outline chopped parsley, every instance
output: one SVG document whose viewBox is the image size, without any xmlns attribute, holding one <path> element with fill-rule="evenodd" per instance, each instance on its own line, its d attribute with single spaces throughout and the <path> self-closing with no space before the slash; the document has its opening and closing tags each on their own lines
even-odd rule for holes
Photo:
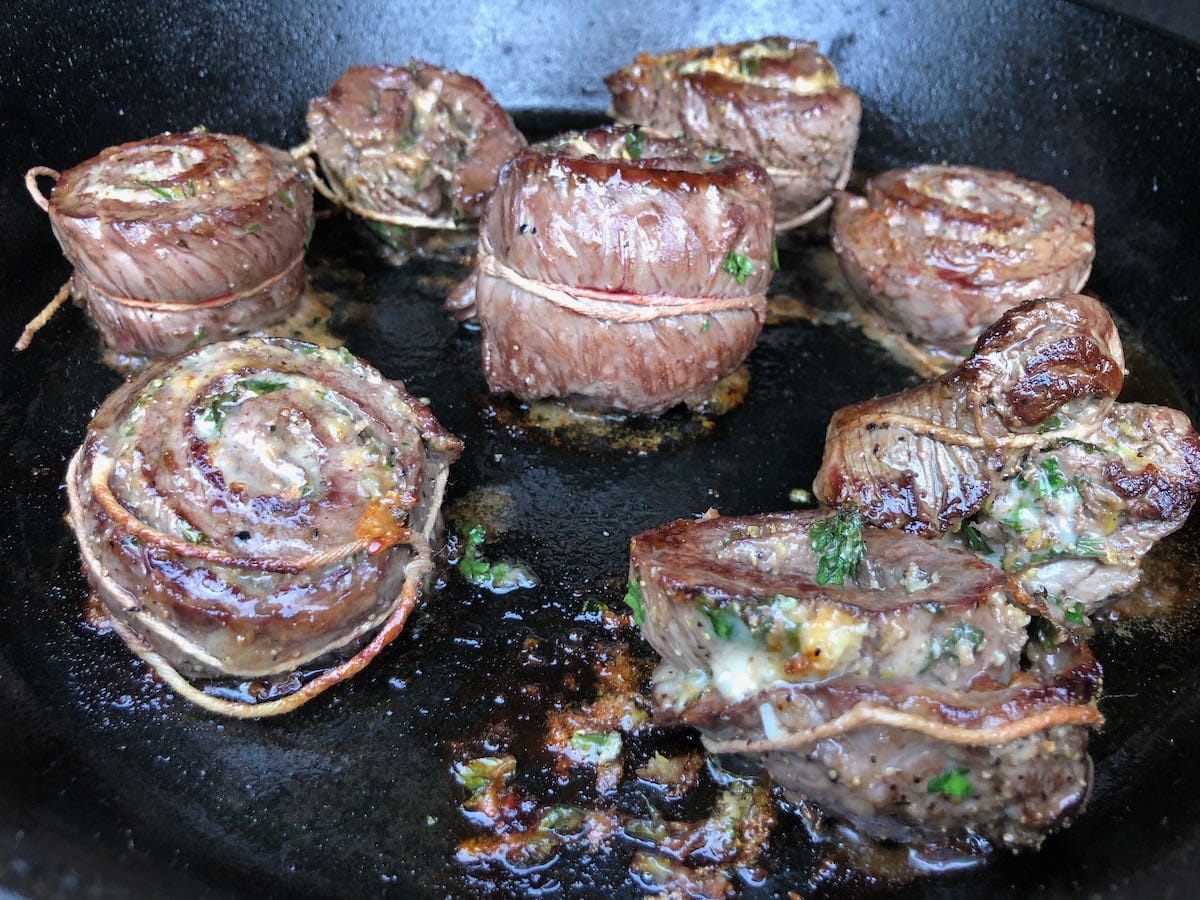
<svg viewBox="0 0 1200 900">
<path fill-rule="evenodd" d="M 170 191 L 144 180 L 138 179 L 135 183 L 142 187 L 150 190 L 160 197 L 167 200 L 174 200 L 177 198 Z"/>
<path fill-rule="evenodd" d="M 723 640 L 729 640 L 733 635 L 740 621 L 735 613 L 721 608 L 701 607 L 700 611 L 705 615 L 715 636 Z"/>
<path fill-rule="evenodd" d="M 700 327 L 700 333 L 706 333 L 710 329 L 711 325 L 711 320 L 706 318 L 703 322 Z"/>
<path fill-rule="evenodd" d="M 780 266 L 777 245 L 774 238 L 771 245 L 771 263 L 774 270 L 779 270 Z"/>
<path fill-rule="evenodd" d="M 808 535 L 812 548 L 818 555 L 816 583 L 823 586 L 831 584 L 844 585 L 846 577 L 852 577 L 864 555 L 865 543 L 861 533 L 862 519 L 859 509 L 853 506 L 842 507 L 835 515 L 812 524 L 808 530 Z"/>
<path fill-rule="evenodd" d="M 719 163 L 725 159 L 725 155 L 723 152 L 716 150 L 710 150 L 706 152 L 704 159 L 707 163 L 712 164 Z"/>
<path fill-rule="evenodd" d="M 1078 625 L 1083 625 L 1085 621 L 1083 611 L 1083 607 L 1082 602 L 1076 602 L 1073 607 L 1066 609 L 1064 614 L 1067 621 Z"/>
<path fill-rule="evenodd" d="M 604 733 L 590 733 L 581 731 L 573 733 L 569 741 L 571 749 L 585 755 L 588 760 L 598 764 L 612 762 L 620 756 L 622 749 L 622 739 L 619 731 L 612 731 Z"/>
<path fill-rule="evenodd" d="M 927 787 L 927 792 L 932 794 L 939 793 L 948 799 L 960 800 L 970 796 L 973 792 L 973 788 L 968 776 L 969 770 L 965 768 L 954 768 L 928 780 Z"/>
<path fill-rule="evenodd" d="M 627 590 L 622 601 L 632 610 L 632 616 L 634 623 L 640 626 L 644 622 L 645 614 L 639 585 L 636 580 L 630 579 L 627 586 Z"/>
<path fill-rule="evenodd" d="M 260 229 L 260 225 L 257 223 L 251 223 L 244 228 L 244 233 L 250 235 L 257 233 Z"/>
<path fill-rule="evenodd" d="M 963 532 L 966 538 L 968 546 L 973 550 L 982 553 L 989 554 L 993 551 L 991 547 L 973 524 L 968 523 L 963 526 Z"/>
<path fill-rule="evenodd" d="M 744 284 L 746 277 L 754 273 L 755 269 L 751 261 L 745 256 L 730 251 L 726 256 L 721 266 L 722 270 L 734 276 L 738 284 Z"/>
<path fill-rule="evenodd" d="M 967 623 L 963 622 L 952 626 L 950 633 L 951 642 L 958 643 L 963 642 L 967 643 L 973 648 L 978 648 L 983 641 L 985 636 L 982 630 Z"/>
<path fill-rule="evenodd" d="M 179 530 L 182 537 L 189 542 L 195 544 L 202 544 L 211 543 L 209 538 L 185 520 L 180 520 L 179 526 Z"/>
<path fill-rule="evenodd" d="M 1034 474 L 1033 487 L 1034 492 L 1039 498 L 1044 499 L 1055 496 L 1061 491 L 1069 486 L 1068 480 L 1062 473 L 1057 459 L 1050 457 L 1040 462 L 1038 471 Z"/>
<path fill-rule="evenodd" d="M 281 186 L 277 191 L 277 194 L 282 201 L 289 207 L 294 207 L 295 203 L 289 192 L 285 191 Z"/>
<path fill-rule="evenodd" d="M 191 339 L 185 349 L 190 350 L 195 348 L 203 341 L 206 336 L 206 329 L 201 325 L 196 331 Z"/>
<path fill-rule="evenodd" d="M 273 393 L 288 387 L 288 382 L 267 379 L 255 378 L 250 379 L 244 379 L 238 382 L 237 386 L 257 395 Z"/>
<path fill-rule="evenodd" d="M 385 244 L 394 249 L 404 249 L 407 238 L 407 230 L 402 226 L 392 223 L 377 222 L 368 220 L 366 224 Z"/>
<path fill-rule="evenodd" d="M 1067 423 L 1062 417 L 1057 414 L 1052 414 L 1044 419 L 1037 429 L 1037 434 L 1042 434 L 1065 427 Z"/>
<path fill-rule="evenodd" d="M 626 132 L 624 138 L 625 149 L 627 154 L 631 160 L 640 160 L 643 152 L 643 137 L 642 133 L 639 129 L 635 128 Z"/>
</svg>

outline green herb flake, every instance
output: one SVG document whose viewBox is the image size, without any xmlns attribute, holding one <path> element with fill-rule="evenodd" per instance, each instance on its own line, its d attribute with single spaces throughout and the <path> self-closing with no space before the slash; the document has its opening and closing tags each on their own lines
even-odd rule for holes
<svg viewBox="0 0 1200 900">
<path fill-rule="evenodd" d="M 963 531 L 969 548 L 980 553 L 989 554 L 993 551 L 991 547 L 973 524 L 968 523 L 963 526 Z"/>
<path fill-rule="evenodd" d="M 201 325 L 196 331 L 186 347 L 185 350 L 191 350 L 198 346 L 206 338 L 206 329 Z"/>
<path fill-rule="evenodd" d="M 1072 550 L 1075 556 L 1088 558 L 1104 558 L 1107 554 L 1106 548 L 1102 539 L 1086 535 L 1078 537 Z"/>
<path fill-rule="evenodd" d="M 967 643 L 973 648 L 978 648 L 983 642 L 985 635 L 982 630 L 965 622 L 956 624 L 950 629 L 950 638 L 955 643 Z"/>
<path fill-rule="evenodd" d="M 721 266 L 722 270 L 734 276 L 738 284 L 744 284 L 746 277 L 754 273 L 755 269 L 751 261 L 745 256 L 730 251 L 725 257 Z"/>
<path fill-rule="evenodd" d="M 710 150 L 706 152 L 704 159 L 707 163 L 712 164 L 719 163 L 725 159 L 725 155 L 723 152 L 716 150 Z"/>
<path fill-rule="evenodd" d="M 622 601 L 632 610 L 632 617 L 635 624 L 640 626 L 644 622 L 645 614 L 639 583 L 634 579 L 630 579 L 627 586 L 627 590 Z"/>
<path fill-rule="evenodd" d="M 965 768 L 955 768 L 930 779 L 927 784 L 927 792 L 931 794 L 939 793 L 948 799 L 960 800 L 970 796 L 973 792 L 973 788 L 968 776 L 969 770 Z"/>
<path fill-rule="evenodd" d="M 474 794 L 492 783 L 505 780 L 515 768 L 515 760 L 511 757 L 483 757 L 454 764 L 453 773 L 457 781 Z"/>
<path fill-rule="evenodd" d="M 597 763 L 606 763 L 614 761 L 620 756 L 622 749 L 622 739 L 619 730 L 603 733 L 576 732 L 572 735 L 569 741 L 570 748 L 585 755 L 589 761 Z"/>
<path fill-rule="evenodd" d="M 166 200 L 172 201 L 176 199 L 175 195 L 165 189 L 144 180 L 138 179 L 135 183 L 142 187 L 150 190 L 160 197 Z"/>
<path fill-rule="evenodd" d="M 285 205 L 291 208 L 295 206 L 295 203 L 289 192 L 284 190 L 285 189 L 281 187 L 277 189 L 277 195 Z"/>
<path fill-rule="evenodd" d="M 344 365 L 353 366 L 356 361 L 354 356 L 348 349 L 344 347 L 339 347 L 337 352 L 340 360 Z"/>
<path fill-rule="evenodd" d="M 1082 626 L 1085 622 L 1082 602 L 1076 602 L 1073 607 L 1066 609 L 1064 614 L 1067 621 Z"/>
<path fill-rule="evenodd" d="M 754 57 L 749 58 L 741 58 L 738 62 L 738 69 L 740 75 L 747 76 L 753 76 L 757 75 L 761 63 L 761 59 Z"/>
<path fill-rule="evenodd" d="M 846 577 L 852 577 L 864 555 L 865 543 L 861 531 L 863 523 L 861 513 L 857 507 L 849 506 L 842 508 L 834 515 L 813 524 L 807 531 L 812 548 L 818 555 L 816 574 L 817 584 L 823 586 L 831 584 L 844 585 Z"/>
<path fill-rule="evenodd" d="M 1057 458 L 1050 457 L 1041 461 L 1038 470 L 1034 475 L 1033 488 L 1037 496 L 1043 500 L 1054 496 L 1070 484 L 1061 471 Z"/>
<path fill-rule="evenodd" d="M 624 138 L 625 148 L 626 152 L 631 160 L 640 160 L 643 152 L 643 137 L 642 133 L 639 129 L 635 128 L 626 132 Z"/>
<path fill-rule="evenodd" d="M 250 235 L 257 233 L 260 229 L 260 225 L 257 223 L 251 223 L 244 228 L 244 233 Z"/>
<path fill-rule="evenodd" d="M 780 265 L 777 244 L 773 239 L 771 246 L 771 262 L 773 270 L 780 270 Z"/>
<path fill-rule="evenodd" d="M 1065 427 L 1067 423 L 1062 417 L 1057 414 L 1052 414 L 1042 421 L 1037 430 L 1037 434 L 1044 434 L 1050 431 L 1060 429 Z"/>
<path fill-rule="evenodd" d="M 187 541 L 194 544 L 204 544 L 211 543 L 209 538 L 185 520 L 180 520 L 179 525 L 179 530 L 182 537 Z"/>
<path fill-rule="evenodd" d="M 459 572 L 472 584 L 486 584 L 492 566 L 482 556 L 479 549 L 486 538 L 486 531 L 482 525 L 477 524 L 467 532 L 458 564 Z"/>
<path fill-rule="evenodd" d="M 279 381 L 267 379 L 244 379 L 236 383 L 238 387 L 246 390 L 256 395 L 261 395 L 276 392 L 289 386 L 288 381 Z"/>
<path fill-rule="evenodd" d="M 703 322 L 700 327 L 700 333 L 706 333 L 710 328 L 711 324 L 711 320 L 706 318 Z"/>
<path fill-rule="evenodd" d="M 702 608 L 701 611 L 707 618 L 715 636 L 723 640 L 729 640 L 734 634 L 740 621 L 736 614 L 728 610 L 717 608 Z"/>
</svg>

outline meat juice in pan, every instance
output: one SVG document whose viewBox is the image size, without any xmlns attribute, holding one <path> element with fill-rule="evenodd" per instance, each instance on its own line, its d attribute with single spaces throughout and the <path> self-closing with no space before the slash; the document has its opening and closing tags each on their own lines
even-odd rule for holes
<svg viewBox="0 0 1200 900">
<path fill-rule="evenodd" d="M 558 821 L 557 818 L 553 821 L 547 821 L 545 829 L 541 830 L 547 830 L 547 832 L 553 832 L 554 829 L 567 830 L 576 827 L 575 824 L 571 824 L 570 816 L 563 819 L 566 824 Z M 646 871 L 642 873 L 648 877 L 653 877 L 654 872 L 659 870 L 654 869 L 656 864 L 652 860 L 641 860 L 644 864 L 644 869 L 645 867 L 650 874 L 646 875 Z M 587 752 L 580 751 L 582 755 L 592 759 L 593 756 L 600 757 L 590 753 L 590 747 Z M 564 813 L 563 816 L 559 816 L 559 819 L 566 815 Z M 605 753 L 601 750 L 600 755 Z M 583 744 L 587 744 L 589 742 L 582 742 Z M 466 786 L 466 782 L 464 782 L 464 786 Z M 473 790 L 471 794 L 475 794 Z"/>
</svg>

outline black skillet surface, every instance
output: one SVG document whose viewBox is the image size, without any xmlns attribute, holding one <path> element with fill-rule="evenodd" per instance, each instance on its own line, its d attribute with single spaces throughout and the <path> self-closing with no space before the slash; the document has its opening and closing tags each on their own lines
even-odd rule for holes
<svg viewBox="0 0 1200 900">
<path fill-rule="evenodd" d="M 325 273 L 347 299 L 336 327 L 352 350 L 430 399 L 441 422 L 466 439 L 468 451 L 453 473 L 452 498 L 493 487 L 513 496 L 511 527 L 490 552 L 523 556 L 543 578 L 539 589 L 492 598 L 449 576 L 401 638 L 367 672 L 288 718 L 258 723 L 218 721 L 162 691 L 114 637 L 94 634 L 81 619 L 85 588 L 63 514 L 62 471 L 96 404 L 116 385 L 78 311 L 63 312 L 23 356 L 0 350 L 3 557 L 8 573 L 0 621 L 0 886 L 28 895 L 469 895 L 479 889 L 452 860 L 462 823 L 448 770 L 454 738 L 480 724 L 532 712 L 514 698 L 519 641 L 534 636 L 565 666 L 555 647 L 604 639 L 603 631 L 576 617 L 586 594 L 617 602 L 629 534 L 712 505 L 733 514 L 787 507 L 789 489 L 810 484 L 830 412 L 848 402 L 908 384 L 909 377 L 853 331 L 797 323 L 769 329 L 751 360 L 750 398 L 706 435 L 656 455 L 590 454 L 509 434 L 485 412 L 476 334 L 455 327 L 438 308 L 439 284 L 458 270 L 430 260 L 393 270 L 373 260 L 349 228 L 332 223 L 319 229 L 313 256 L 362 273 L 361 280 Z M 1012 169 L 1095 205 L 1099 254 L 1090 287 L 1134 327 L 1166 368 L 1135 362 L 1130 393 L 1200 412 L 1200 301 L 1193 238 L 1200 230 L 1198 51 L 1092 10 L 1062 4 L 851 1 L 840 4 L 670 4 L 657 13 L 634 1 L 593 6 L 504 4 L 272 4 L 270 9 L 214 2 L 156 6 L 98 1 L 81 14 L 65 3 L 18 3 L 1 33 L 0 221 L 9 249 L 0 263 L 0 344 L 7 345 L 68 274 L 43 216 L 25 197 L 19 174 L 35 163 L 64 168 L 113 143 L 200 123 L 286 146 L 301 140 L 303 107 L 349 63 L 421 57 L 477 75 L 529 131 L 597 121 L 607 101 L 599 78 L 637 52 L 780 32 L 817 38 L 865 101 L 859 164 L 866 169 L 944 159 Z M 1196 617 L 1176 614 L 1162 623 L 1109 632 L 1095 644 L 1107 667 L 1106 730 L 1093 741 L 1097 788 L 1086 816 L 1035 854 L 1000 857 L 982 870 L 919 882 L 907 890 L 941 897 L 1007 893 L 1192 895 L 1200 867 L 1200 798 L 1193 777 L 1200 754 L 1200 671 L 1189 649 L 1200 635 Z M 807 884 L 811 854 L 791 822 L 777 836 L 763 895 Z M 601 860 L 561 871 L 565 895 L 637 895 L 620 862 Z M 1198 598 L 1200 528 L 1194 521 L 1160 556 L 1160 580 Z M 802 264 L 799 250 L 784 254 L 784 266 Z M 524 675 L 553 683 L 553 670 Z"/>
</svg>

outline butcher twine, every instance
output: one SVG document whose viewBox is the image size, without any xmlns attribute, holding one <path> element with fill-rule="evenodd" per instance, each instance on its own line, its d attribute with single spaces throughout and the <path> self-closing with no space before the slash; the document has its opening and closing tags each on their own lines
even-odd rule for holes
<svg viewBox="0 0 1200 900">
<path fill-rule="evenodd" d="M 230 700 L 215 696 L 194 685 L 144 637 L 114 616 L 108 618 L 112 629 L 126 644 L 168 687 L 187 700 L 208 711 L 236 718 L 263 718 L 287 713 L 306 703 L 334 685 L 357 674 L 400 634 L 418 599 L 420 582 L 433 570 L 432 553 L 428 538 L 420 532 L 409 532 L 403 536 L 413 548 L 415 557 L 406 564 L 404 584 L 386 620 L 368 643 L 350 658 L 323 672 L 288 695 L 276 699 L 256 702 Z M 165 627 L 145 610 L 140 600 L 122 586 L 111 582 L 123 597 L 123 611 L 148 631 L 196 656 L 207 655 L 199 648 Z M 83 504 L 78 492 L 77 473 L 84 451 L 82 446 L 72 458 L 67 475 L 69 513 L 77 533 L 83 535 Z M 81 554 L 90 569 L 99 569 L 99 563 L 85 539 L 79 541 Z M 439 482 L 443 487 L 449 469 L 440 473 Z M 94 489 L 96 480 L 93 468 L 93 477 L 89 481 Z"/>
<path fill-rule="evenodd" d="M 515 287 L 577 314 L 621 324 L 641 323 L 679 315 L 700 315 L 732 310 L 752 310 L 760 319 L 766 315 L 766 292 L 730 297 L 683 297 L 666 294 L 637 294 L 558 284 L 528 278 L 500 261 L 481 241 L 479 273 L 507 282 Z"/>
<path fill-rule="evenodd" d="M 842 190 L 848 183 L 852 171 L 853 153 L 848 156 L 829 194 L 814 206 L 790 219 L 776 222 L 776 231 L 790 230 L 810 222 L 825 212 L 833 204 L 833 192 Z M 767 173 L 774 179 L 783 179 L 800 178 L 807 174 L 806 170 L 768 166 L 764 166 Z"/>
</svg>

